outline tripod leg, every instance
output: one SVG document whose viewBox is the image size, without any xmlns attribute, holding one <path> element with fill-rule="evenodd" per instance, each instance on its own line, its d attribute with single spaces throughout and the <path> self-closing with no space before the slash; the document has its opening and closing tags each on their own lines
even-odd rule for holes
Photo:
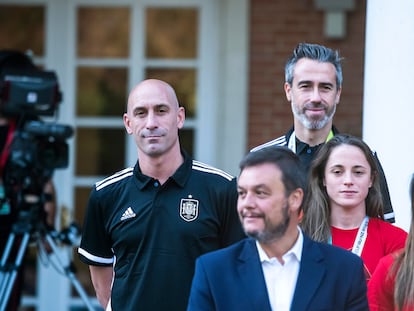
<svg viewBox="0 0 414 311">
<path fill-rule="evenodd" d="M 21 243 L 19 247 L 15 261 L 13 265 L 7 268 L 7 261 L 10 255 L 13 245 L 15 239 L 15 235 L 13 232 L 9 237 L 8 241 L 6 245 L 5 251 L 2 257 L 1 264 L 2 269 L 1 273 L 0 284 L 0 311 L 4 311 L 7 305 L 11 291 L 12 291 L 15 279 L 18 271 L 21 265 L 30 237 L 30 233 L 24 233 Z"/>
<path fill-rule="evenodd" d="M 5 282 L 7 267 L 7 261 L 13 246 L 15 235 L 14 233 L 10 233 L 4 249 L 0 264 L 1 269 L 0 272 L 0 294 L 4 293 L 3 292 L 3 285 L 1 285 Z M 1 298 L 4 295 L 0 295 Z"/>
<path fill-rule="evenodd" d="M 94 311 L 95 309 L 90 301 L 88 296 L 86 292 L 84 290 L 69 266 L 65 267 L 64 266 L 61 259 L 59 258 L 58 254 L 58 250 L 56 245 L 53 239 L 50 234 L 46 234 L 45 236 L 48 243 L 51 248 L 53 253 L 55 254 L 59 264 L 64 271 L 69 280 L 70 280 L 80 296 L 84 302 L 86 306 L 89 311 Z"/>
</svg>

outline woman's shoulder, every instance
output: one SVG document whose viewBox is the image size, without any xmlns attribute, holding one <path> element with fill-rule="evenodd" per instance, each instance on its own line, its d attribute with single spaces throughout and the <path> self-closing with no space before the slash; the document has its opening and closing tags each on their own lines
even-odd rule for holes
<svg viewBox="0 0 414 311">
<path fill-rule="evenodd" d="M 375 236 L 377 240 L 381 240 L 385 248 L 387 253 L 400 249 L 404 247 L 408 235 L 406 231 L 396 225 L 387 222 L 380 219 L 371 218 L 369 223 L 368 232 L 370 236 Z"/>
<path fill-rule="evenodd" d="M 398 258 L 402 255 L 403 255 L 404 249 L 399 249 L 397 250 L 392 252 L 382 257 L 379 261 L 376 268 L 373 277 L 370 279 L 376 279 L 378 274 L 383 276 L 382 278 L 388 274 L 392 268 L 394 264 L 394 263 L 398 262 Z"/>
<path fill-rule="evenodd" d="M 394 224 L 392 224 L 381 219 L 377 218 L 370 218 L 369 223 L 369 227 L 370 225 L 373 229 L 377 229 L 380 230 L 384 232 L 392 232 L 399 233 L 405 236 L 407 235 L 407 232 L 405 230 Z"/>
<path fill-rule="evenodd" d="M 387 270 L 391 267 L 396 259 L 403 251 L 403 249 L 400 249 L 386 255 L 380 259 L 378 263 L 377 268 L 380 267 Z"/>
</svg>

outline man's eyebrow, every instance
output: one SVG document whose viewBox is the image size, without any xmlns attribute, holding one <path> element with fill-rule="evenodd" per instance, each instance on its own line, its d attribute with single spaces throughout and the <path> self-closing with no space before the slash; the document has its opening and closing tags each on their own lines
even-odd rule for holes
<svg viewBox="0 0 414 311">
<path fill-rule="evenodd" d="M 303 84 L 304 83 L 308 84 L 311 83 L 315 83 L 311 80 L 300 80 L 299 79 L 298 84 Z"/>
<path fill-rule="evenodd" d="M 135 106 L 133 109 L 133 111 L 141 110 L 145 110 L 148 109 L 144 106 Z"/>
<path fill-rule="evenodd" d="M 334 87 L 336 85 L 334 83 L 328 82 L 320 82 L 319 84 L 323 86 L 330 86 Z"/>
<path fill-rule="evenodd" d="M 261 184 L 257 184 L 249 187 L 246 187 L 242 185 L 241 186 L 237 186 L 238 189 L 252 188 L 254 189 L 263 188 L 267 188 L 268 186 L 266 184 L 262 183 Z"/>
<path fill-rule="evenodd" d="M 301 80 L 297 83 L 298 85 L 305 84 L 316 84 L 324 86 L 333 86 L 336 84 L 329 82 L 317 82 L 310 80 Z"/>
</svg>

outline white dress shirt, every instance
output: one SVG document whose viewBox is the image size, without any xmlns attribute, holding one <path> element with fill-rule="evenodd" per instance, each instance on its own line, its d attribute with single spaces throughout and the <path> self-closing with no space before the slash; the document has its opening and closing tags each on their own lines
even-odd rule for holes
<svg viewBox="0 0 414 311">
<path fill-rule="evenodd" d="M 299 234 L 298 239 L 290 250 L 283 255 L 284 264 L 281 264 L 275 257 L 269 258 L 258 242 L 256 241 L 257 248 L 262 266 L 271 307 L 275 311 L 289 311 L 296 285 L 300 264 L 303 246 L 303 235 L 300 229 L 298 227 Z"/>
</svg>

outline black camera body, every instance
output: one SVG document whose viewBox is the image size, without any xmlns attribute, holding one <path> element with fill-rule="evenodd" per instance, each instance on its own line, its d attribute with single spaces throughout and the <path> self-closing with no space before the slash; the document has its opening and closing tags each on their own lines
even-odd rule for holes
<svg viewBox="0 0 414 311">
<path fill-rule="evenodd" d="M 10 202 L 13 209 L 28 209 L 33 205 L 42 204 L 43 190 L 45 183 L 51 179 L 55 169 L 67 167 L 69 149 L 66 140 L 74 133 L 71 126 L 56 123 L 42 121 L 42 116 L 55 116 L 62 98 L 56 74 L 52 71 L 42 71 L 32 64 L 30 58 L 19 52 L 5 52 L 5 58 L 0 64 L 0 115 L 11 121 L 15 126 L 12 141 L 1 152 L 7 152 L 7 161 L 4 167 L 2 176 L 5 195 Z"/>
<path fill-rule="evenodd" d="M 56 75 L 53 71 L 39 71 L 41 70 L 32 71 L 11 69 L 3 72 L 0 78 L 1 84 L 1 110 L 3 114 L 11 116 L 18 116 L 24 114 L 29 114 L 43 116 L 53 116 L 57 109 L 62 99 L 62 95 L 59 89 L 58 81 Z"/>
<path fill-rule="evenodd" d="M 33 202 L 29 201 L 27 195 L 30 195 L 33 199 L 33 194 L 42 202 L 43 186 L 52 178 L 54 170 L 58 168 L 64 168 L 68 166 L 68 145 L 65 140 L 72 135 L 72 128 L 64 125 L 54 124 L 49 124 L 38 121 L 30 121 L 25 124 L 23 129 L 15 132 L 10 148 L 7 164 L 3 176 L 6 197 L 10 198 L 20 208 L 27 208 L 32 203 L 40 203 L 37 201 Z"/>
</svg>

